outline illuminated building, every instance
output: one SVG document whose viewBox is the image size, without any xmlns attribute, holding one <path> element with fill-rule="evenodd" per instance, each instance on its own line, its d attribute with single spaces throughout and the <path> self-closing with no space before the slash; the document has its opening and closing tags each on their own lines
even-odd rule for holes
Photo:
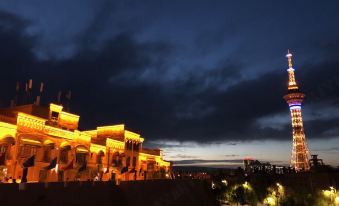
<svg viewBox="0 0 339 206">
<path fill-rule="evenodd" d="M 256 160 L 251 157 L 247 157 L 243 160 L 244 166 L 244 170 L 246 174 L 265 173 L 269 174 L 270 173 L 277 173 L 282 174 L 283 172 L 283 167 L 274 165 L 268 162 L 265 162 L 263 163 L 258 160 Z"/>
<path fill-rule="evenodd" d="M 12 107 L 0 109 L 0 181 L 11 177 L 14 179 L 21 179 L 23 175 L 23 164 L 29 158 L 34 156 L 34 166 L 28 168 L 27 180 L 30 182 L 70 181 L 77 180 L 83 181 L 97 179 L 105 181 L 112 180 L 138 180 L 169 177 L 168 173 L 170 172 L 171 164 L 163 159 L 160 149 L 146 149 L 142 147 L 144 140 L 140 135 L 131 131 L 127 130 L 123 124 L 117 125 L 98 127 L 94 130 L 86 131 L 78 131 L 79 116 L 65 111 L 62 105 L 52 104 L 46 107 L 35 104 L 29 104 L 18 106 L 12 104 Z M 52 165 L 54 159 L 57 163 Z"/>
<path fill-rule="evenodd" d="M 288 54 L 286 56 L 288 59 L 288 64 L 289 68 L 287 69 L 288 73 L 288 93 L 283 97 L 288 104 L 290 109 L 292 128 L 293 141 L 292 145 L 292 149 L 291 166 L 297 171 L 306 171 L 310 169 L 309 162 L 309 154 L 304 131 L 302 116 L 301 109 L 301 105 L 305 96 L 305 94 L 300 91 L 295 79 L 294 70 L 292 66 L 292 55 L 288 50 Z"/>
</svg>

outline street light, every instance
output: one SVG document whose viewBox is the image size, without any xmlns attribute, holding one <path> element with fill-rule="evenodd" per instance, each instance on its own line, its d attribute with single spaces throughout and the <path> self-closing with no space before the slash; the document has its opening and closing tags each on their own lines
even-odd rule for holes
<svg viewBox="0 0 339 206">
<path fill-rule="evenodd" d="M 333 205 L 337 204 L 336 201 L 337 197 L 336 196 L 336 188 L 332 186 L 330 187 L 331 191 L 331 203 L 333 203 Z"/>
<path fill-rule="evenodd" d="M 221 182 L 222 182 L 226 187 L 228 183 L 226 179 L 223 179 Z"/>
<path fill-rule="evenodd" d="M 211 188 L 214 189 L 216 189 L 216 186 L 214 182 L 211 183 Z"/>
<path fill-rule="evenodd" d="M 245 188 L 243 189 L 250 189 L 250 186 L 248 182 L 246 180 L 245 183 L 244 183 L 241 185 Z"/>
<path fill-rule="evenodd" d="M 335 200 L 335 204 L 338 205 L 339 205 L 339 196 L 336 196 Z"/>
<path fill-rule="evenodd" d="M 275 205 L 275 201 L 273 197 L 267 197 L 264 201 L 265 204 L 268 205 L 272 206 Z"/>
<path fill-rule="evenodd" d="M 280 183 L 276 183 L 277 188 L 276 191 L 275 196 L 277 201 L 277 205 L 279 205 L 279 201 L 281 197 L 282 195 L 283 197 L 284 192 L 284 188 L 283 187 Z"/>
<path fill-rule="evenodd" d="M 330 205 L 339 205 L 339 196 L 336 196 L 336 188 L 332 186 L 328 187 L 331 189 L 329 190 L 323 190 L 323 192 L 324 196 L 330 199 Z"/>
</svg>

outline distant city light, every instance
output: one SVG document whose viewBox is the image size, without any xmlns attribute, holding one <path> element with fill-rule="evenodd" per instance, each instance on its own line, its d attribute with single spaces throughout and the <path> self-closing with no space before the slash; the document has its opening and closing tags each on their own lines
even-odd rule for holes
<svg viewBox="0 0 339 206">
<path fill-rule="evenodd" d="M 216 186 L 214 182 L 212 182 L 211 187 L 212 189 L 216 189 Z"/>
<path fill-rule="evenodd" d="M 221 182 L 222 182 L 226 187 L 228 183 L 227 180 L 223 179 Z"/>
</svg>

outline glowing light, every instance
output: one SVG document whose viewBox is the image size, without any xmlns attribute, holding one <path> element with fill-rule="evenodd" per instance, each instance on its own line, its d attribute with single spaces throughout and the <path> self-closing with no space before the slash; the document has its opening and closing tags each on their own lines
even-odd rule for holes
<svg viewBox="0 0 339 206">
<path fill-rule="evenodd" d="M 254 158 L 250 156 L 247 156 L 243 159 L 248 160 L 254 160 Z"/>
<path fill-rule="evenodd" d="M 336 196 L 335 201 L 335 203 L 339 205 L 339 196 Z"/>
<path fill-rule="evenodd" d="M 74 139 L 74 132 L 69 131 L 54 127 L 53 127 L 46 125 L 44 128 L 44 133 L 52 136 L 60 137 L 65 139 L 72 140 Z"/>
<path fill-rule="evenodd" d="M 40 146 L 41 144 L 41 142 L 36 140 L 27 139 L 24 138 L 20 140 L 25 144 L 32 144 Z"/>
<path fill-rule="evenodd" d="M 246 189 L 250 186 L 249 185 L 247 181 L 245 183 L 244 182 L 242 186 Z"/>
<path fill-rule="evenodd" d="M 300 92 L 297 84 L 295 80 L 294 70 L 292 64 L 292 55 L 288 50 L 288 54 L 286 56 L 288 59 L 288 90 L 289 90 L 288 94 L 283 97 L 286 101 L 288 103 L 291 115 L 292 132 L 293 136 L 292 147 L 292 156 L 291 161 L 292 167 L 297 171 L 307 170 L 306 171 L 310 169 L 308 158 L 309 153 L 308 152 L 307 144 L 306 143 L 301 112 L 301 104 L 305 96 L 302 92 Z"/>
<path fill-rule="evenodd" d="M 264 201 L 266 204 L 274 206 L 275 204 L 276 206 L 275 202 L 275 199 L 272 197 L 267 197 Z"/>
<path fill-rule="evenodd" d="M 250 184 L 246 181 L 244 181 L 246 182 L 242 184 L 242 187 L 247 190 L 252 190 L 252 188 Z"/>
<path fill-rule="evenodd" d="M 107 126 L 97 127 L 97 130 L 107 130 L 116 131 L 120 131 L 124 130 L 125 126 L 124 124 L 121 124 L 117 125 Z"/>
<path fill-rule="evenodd" d="M 222 182 L 226 187 L 228 183 L 227 180 L 223 179 L 221 182 Z"/>
<path fill-rule="evenodd" d="M 56 112 L 60 113 L 62 111 L 63 107 L 63 106 L 51 103 L 50 106 L 50 110 Z"/>
<path fill-rule="evenodd" d="M 4 122 L 0 122 L 0 141 L 5 138 L 9 136 L 14 137 L 15 137 L 16 133 L 17 127 L 16 125 L 9 124 Z"/>
<path fill-rule="evenodd" d="M 106 146 L 95 144 L 91 143 L 90 150 L 90 151 L 98 154 L 99 152 L 103 152 L 105 155 L 106 151 Z"/>
<path fill-rule="evenodd" d="M 290 106 L 290 110 L 301 109 L 301 106 L 295 106 L 297 105 L 293 106 Z"/>
<path fill-rule="evenodd" d="M 293 106 L 301 106 L 301 103 L 297 102 L 293 102 L 292 104 L 292 101 L 289 105 L 290 107 Z"/>
<path fill-rule="evenodd" d="M 70 143 L 65 141 L 60 144 L 60 148 L 71 147 Z"/>
<path fill-rule="evenodd" d="M 141 142 L 145 141 L 143 140 L 145 139 L 141 138 L 139 134 L 126 130 L 125 130 L 124 134 L 126 139 L 129 140 Z"/>
<path fill-rule="evenodd" d="M 62 111 L 59 116 L 58 124 L 61 126 L 68 127 L 66 128 L 72 129 L 76 129 L 78 128 L 78 124 L 80 116 L 65 112 Z"/>
<path fill-rule="evenodd" d="M 17 126 L 21 127 L 25 127 L 30 129 L 39 130 L 43 130 L 45 125 L 46 120 L 41 118 L 37 117 L 27 114 L 19 112 L 18 115 L 17 122 Z"/>
<path fill-rule="evenodd" d="M 330 190 L 323 190 L 323 192 L 324 196 L 329 197 L 330 197 L 332 193 L 331 192 Z"/>
<path fill-rule="evenodd" d="M 116 137 L 123 138 L 124 132 L 125 127 L 124 124 L 118 124 L 120 125 L 115 125 L 107 126 L 97 127 L 97 130 L 94 132 L 92 132 L 92 135 L 104 137 L 112 137 L 112 136 Z"/>
<path fill-rule="evenodd" d="M 52 141 L 48 139 L 44 141 L 43 144 L 43 145 L 50 146 L 48 145 L 52 145 L 56 144 Z"/>
<path fill-rule="evenodd" d="M 124 142 L 108 138 L 106 140 L 106 146 L 113 149 L 123 150 L 125 145 Z"/>
<path fill-rule="evenodd" d="M 131 141 L 141 143 L 145 140 L 139 134 L 126 130 L 124 124 L 109 126 L 99 127 L 95 130 L 85 131 L 79 131 L 77 128 L 80 116 L 63 111 L 63 106 L 55 104 L 49 104 L 49 118 L 42 118 L 21 112 L 11 118 L 4 115 L 0 115 L 0 143 L 9 143 L 14 145 L 10 152 L 19 150 L 14 147 L 22 145 L 53 146 L 49 152 L 51 156 L 55 156 L 64 157 L 62 163 L 63 168 L 77 160 L 74 153 L 88 153 L 89 151 L 97 154 L 102 152 L 106 154 L 108 150 L 115 154 L 117 152 L 120 154 L 125 153 L 125 141 Z M 164 169 L 166 178 L 171 178 L 169 171 L 171 163 L 163 159 L 162 152 L 158 149 L 153 150 L 146 150 L 144 153 L 137 151 L 133 154 L 138 162 L 137 167 L 139 167 L 140 162 L 144 161 L 142 167 L 146 168 L 147 164 L 154 164 L 154 168 L 156 172 Z M 58 172 L 59 164 L 56 164 L 55 168 L 51 169 L 46 181 L 54 181 Z M 13 171 L 13 164 L 6 164 L 0 172 L 7 173 L 7 171 Z M 41 148 L 33 147 L 35 148 L 26 147 L 33 150 L 29 152 L 37 152 L 40 160 Z M 28 182 L 37 182 L 39 177 L 36 175 Z M 89 162 L 88 169 L 94 168 L 92 162 Z M 11 154 L 12 159 L 16 160 L 19 156 Z M 110 168 L 107 166 L 102 171 L 107 172 Z M 54 115 L 52 120 L 52 112 L 57 112 L 59 115 Z M 20 140 L 19 144 L 15 145 L 15 139 Z M 69 152 L 63 153 L 65 148 Z M 111 158 L 107 158 L 108 161 L 112 161 Z M 100 141 L 91 141 L 95 139 Z M 39 163 L 38 167 L 42 166 Z M 7 122 L 13 122 L 12 124 Z"/>
<path fill-rule="evenodd" d="M 67 120 L 74 121 L 72 120 L 77 121 L 78 121 L 80 117 L 80 116 L 66 112 L 63 111 L 60 113 L 61 117 L 62 115 L 64 119 L 69 119 Z"/>
<path fill-rule="evenodd" d="M 57 173 L 58 171 L 59 164 L 56 164 L 55 168 L 54 168 L 50 170 Z"/>
<path fill-rule="evenodd" d="M 156 161 L 160 167 L 168 167 L 166 168 L 170 167 L 171 163 L 167 161 L 163 160 L 161 156 L 150 154 L 144 153 L 140 152 L 142 153 L 139 153 L 139 161 Z"/>
<path fill-rule="evenodd" d="M 76 150 L 77 152 L 82 153 L 87 153 L 88 151 L 88 149 L 84 146 L 81 145 L 77 147 Z"/>
<path fill-rule="evenodd" d="M 139 161 L 146 161 L 151 158 L 155 159 L 154 158 L 154 156 L 144 153 L 139 153 Z"/>
<path fill-rule="evenodd" d="M 91 140 L 91 135 L 84 133 L 86 132 L 81 132 L 77 130 L 74 131 L 75 140 L 77 141 L 81 141 L 85 143 L 89 143 Z"/>
<path fill-rule="evenodd" d="M 211 183 L 211 188 L 214 189 L 216 189 L 216 186 L 214 182 Z"/>
</svg>

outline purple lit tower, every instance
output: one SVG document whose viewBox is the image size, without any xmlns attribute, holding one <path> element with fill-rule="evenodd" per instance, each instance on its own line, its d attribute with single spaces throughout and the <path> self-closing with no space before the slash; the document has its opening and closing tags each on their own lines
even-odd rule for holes
<svg viewBox="0 0 339 206">
<path fill-rule="evenodd" d="M 288 73 L 288 93 L 283 97 L 289 106 L 291 115 L 292 131 L 293 138 L 292 149 L 291 165 L 297 172 L 302 171 L 306 171 L 310 169 L 309 160 L 309 153 L 306 141 L 303 124 L 301 109 L 301 107 L 305 94 L 300 91 L 298 86 L 295 80 L 294 70 L 292 66 L 292 55 L 288 50 L 288 54 L 286 56 L 288 59 L 288 64 L 289 68 L 287 69 Z"/>
</svg>

